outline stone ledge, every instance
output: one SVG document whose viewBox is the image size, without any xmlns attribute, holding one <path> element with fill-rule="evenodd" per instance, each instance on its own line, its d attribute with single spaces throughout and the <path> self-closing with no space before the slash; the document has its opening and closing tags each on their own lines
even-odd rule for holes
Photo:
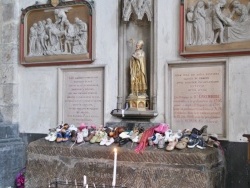
<svg viewBox="0 0 250 188">
<path fill-rule="evenodd" d="M 154 148 L 148 148 L 141 154 L 135 153 L 133 147 L 131 150 L 131 143 L 121 147 L 117 147 L 118 151 L 117 174 L 117 184 L 129 187 L 135 187 L 142 188 L 146 187 L 151 188 L 176 187 L 207 187 L 211 188 L 218 187 L 224 187 L 224 174 L 223 157 L 221 159 L 219 150 L 215 148 L 208 148 L 204 150 L 194 149 L 175 150 L 171 152 Z M 69 142 L 61 143 L 51 142 L 42 139 L 29 143 L 28 150 L 27 177 L 26 187 L 35 188 L 37 184 L 40 187 L 48 187 L 48 182 L 56 177 L 63 179 L 73 180 L 76 179 L 81 181 L 83 175 L 87 175 L 89 182 L 110 184 L 112 182 L 113 162 L 113 148 L 117 146 L 114 144 L 109 147 L 88 143 L 71 147 L 73 143 Z"/>
</svg>

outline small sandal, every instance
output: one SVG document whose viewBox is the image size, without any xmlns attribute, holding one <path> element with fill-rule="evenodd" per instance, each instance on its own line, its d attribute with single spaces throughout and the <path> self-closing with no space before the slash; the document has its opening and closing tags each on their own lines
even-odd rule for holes
<svg viewBox="0 0 250 188">
<path fill-rule="evenodd" d="M 208 139 L 206 142 L 206 145 L 209 147 L 214 147 L 214 143 L 215 141 L 213 139 L 209 138 Z"/>
<path fill-rule="evenodd" d="M 88 142 L 95 136 L 95 132 L 93 132 L 89 134 L 89 136 L 84 138 L 85 143 L 86 142 Z"/>
<path fill-rule="evenodd" d="M 176 145 L 175 147 L 178 149 L 182 149 L 186 148 L 187 144 L 189 140 L 189 137 L 183 137 Z"/>
<path fill-rule="evenodd" d="M 169 141 L 169 143 L 166 148 L 167 151 L 172 151 L 174 149 L 178 142 L 178 140 L 176 137 L 173 141 Z"/>
</svg>

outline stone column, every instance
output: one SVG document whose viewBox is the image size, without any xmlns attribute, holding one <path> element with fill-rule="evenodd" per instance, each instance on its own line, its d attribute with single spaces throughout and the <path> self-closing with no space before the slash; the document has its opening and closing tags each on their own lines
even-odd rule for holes
<svg viewBox="0 0 250 188">
<path fill-rule="evenodd" d="M 19 137 L 18 124 L 18 82 L 19 40 L 18 36 L 19 34 L 19 2 L 14 0 L 6 0 L 4 1 L 0 1 L 0 10 L 1 14 L 0 19 L 0 84 L 0 165 L 4 170 L 0 170 L 0 185 L 4 187 L 14 186 L 14 180 L 16 175 L 24 166 L 24 145 L 22 141 Z"/>
</svg>

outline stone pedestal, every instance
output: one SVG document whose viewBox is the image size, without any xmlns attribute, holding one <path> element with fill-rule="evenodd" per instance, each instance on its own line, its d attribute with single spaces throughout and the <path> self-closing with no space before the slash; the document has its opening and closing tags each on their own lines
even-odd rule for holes
<svg viewBox="0 0 250 188">
<path fill-rule="evenodd" d="M 148 147 L 141 155 L 134 152 L 135 145 L 131 147 L 131 143 L 127 143 L 124 147 L 119 147 L 114 144 L 108 147 L 95 144 L 86 143 L 81 145 L 74 145 L 72 148 L 72 142 L 59 143 L 49 142 L 43 139 L 41 139 L 29 144 L 28 148 L 27 169 L 26 178 L 27 180 L 25 188 L 48 187 L 48 182 L 56 177 L 62 180 L 74 181 L 75 179 L 82 183 L 83 174 L 87 176 L 88 183 L 93 185 L 93 183 L 103 185 L 101 184 L 111 185 L 112 181 L 114 152 L 113 151 L 114 147 L 117 147 L 118 151 L 117 174 L 116 185 L 122 185 L 131 188 L 163 188 L 167 187 L 190 188 L 194 187 L 205 188 L 223 188 L 225 176 L 224 165 L 224 157 L 220 155 L 220 150 L 215 148 L 208 148 L 204 150 L 194 149 L 175 150 L 170 152 L 154 147 Z"/>
<path fill-rule="evenodd" d="M 138 95 L 130 94 L 127 99 L 127 101 L 129 104 L 129 110 L 132 110 L 145 111 L 149 109 L 149 100 L 147 95 L 146 94 L 140 95 Z"/>
</svg>

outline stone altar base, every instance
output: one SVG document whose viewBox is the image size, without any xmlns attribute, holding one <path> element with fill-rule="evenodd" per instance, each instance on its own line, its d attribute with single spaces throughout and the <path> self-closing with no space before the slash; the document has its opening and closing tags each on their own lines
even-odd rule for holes
<svg viewBox="0 0 250 188">
<path fill-rule="evenodd" d="M 204 150 L 194 149 L 175 150 L 170 152 L 154 147 L 148 147 L 141 155 L 134 152 L 135 144 L 131 149 L 131 143 L 127 143 L 124 147 L 119 147 L 114 144 L 108 147 L 95 144 L 86 143 L 81 145 L 75 145 L 72 147 L 72 142 L 59 143 L 53 142 L 49 142 L 43 139 L 40 139 L 29 144 L 28 149 L 26 180 L 25 188 L 48 187 L 48 182 L 56 177 L 62 180 L 75 181 L 82 182 L 83 175 L 86 175 L 88 184 L 105 184 L 111 187 L 113 170 L 114 147 L 117 147 L 118 152 L 117 173 L 117 185 L 122 185 L 128 188 L 205 188 L 223 188 L 225 177 L 224 158 L 220 154 L 220 150 L 215 148 L 208 148 Z"/>
</svg>

